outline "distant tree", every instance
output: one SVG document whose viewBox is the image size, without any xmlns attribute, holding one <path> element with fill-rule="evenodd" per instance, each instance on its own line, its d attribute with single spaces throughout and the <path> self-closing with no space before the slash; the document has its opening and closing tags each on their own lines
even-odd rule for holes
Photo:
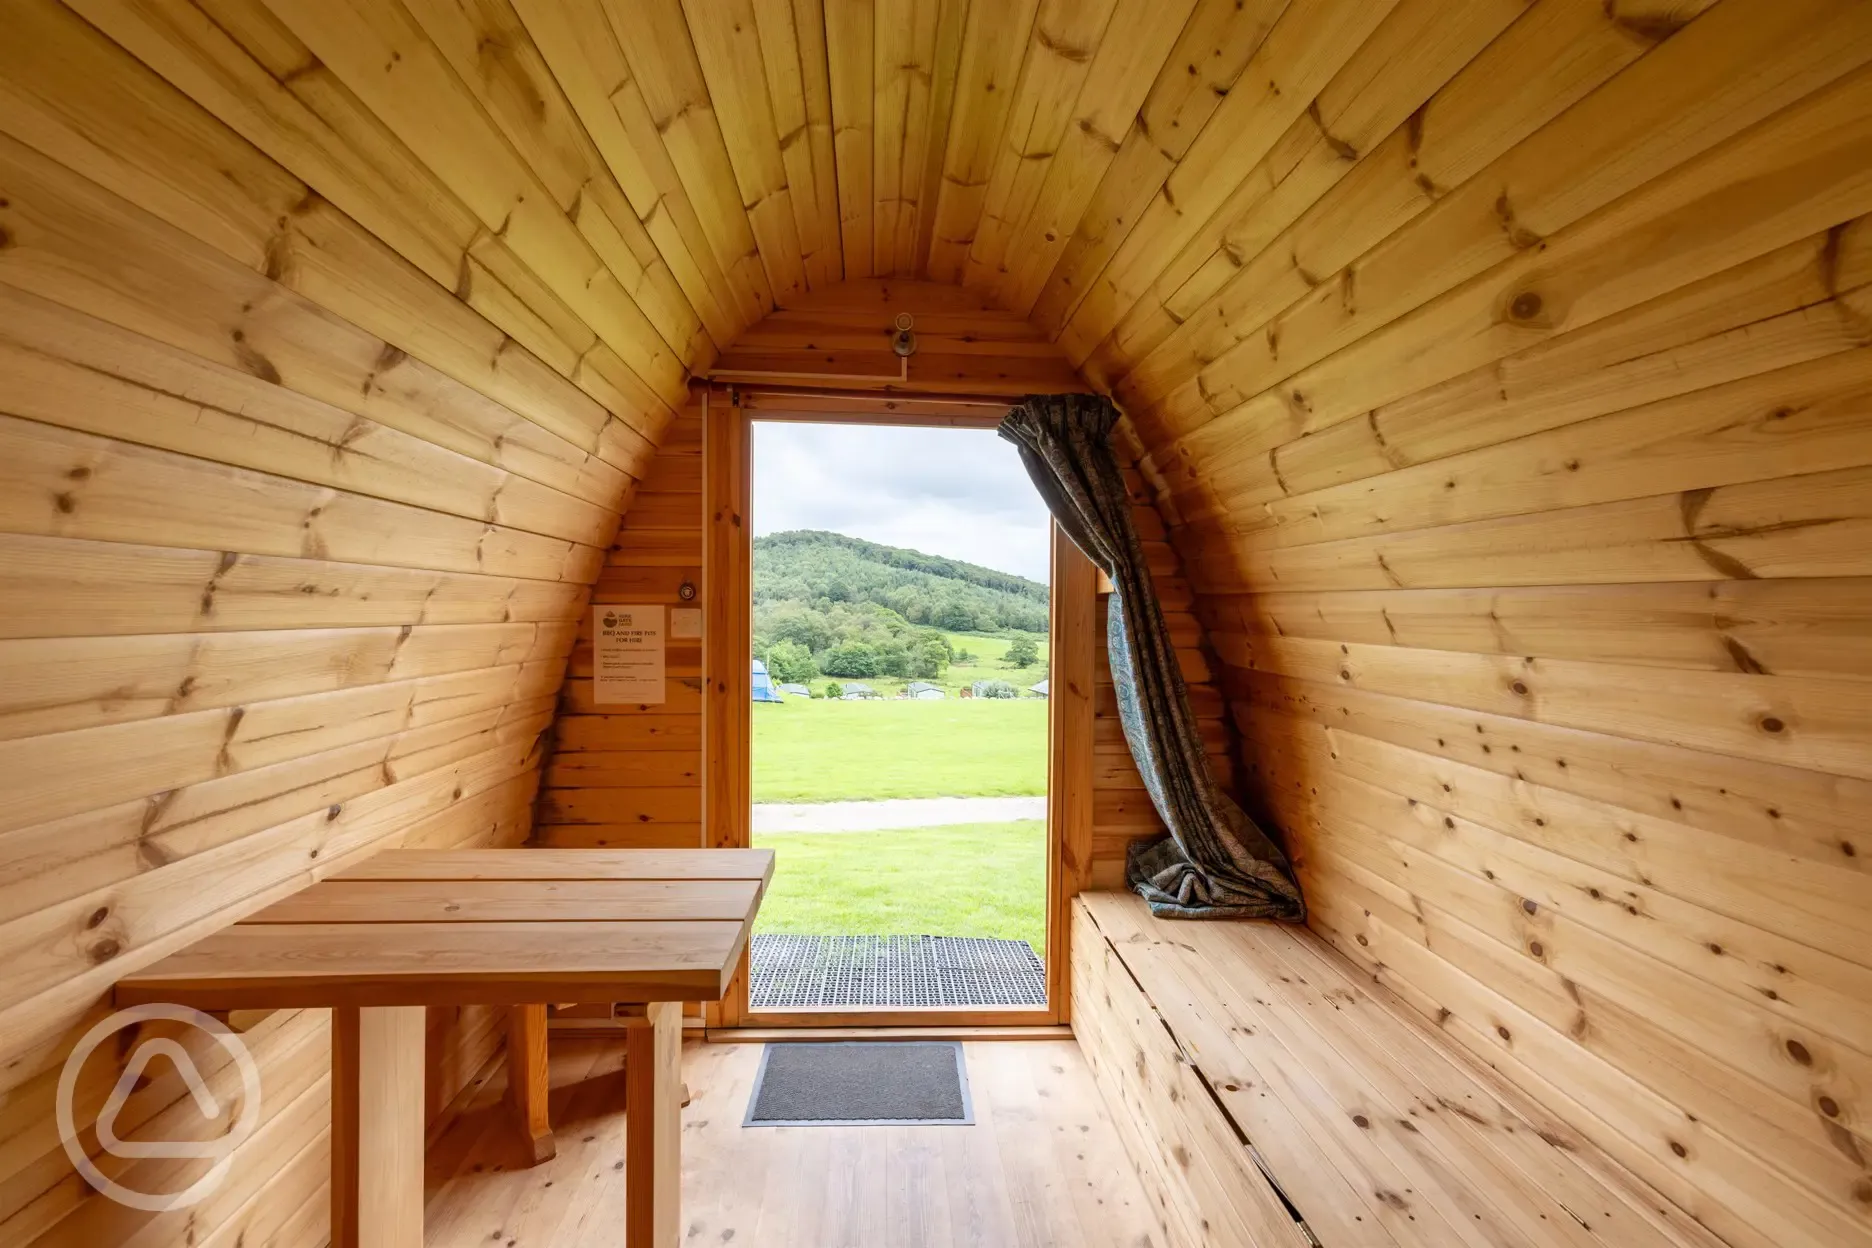
<svg viewBox="0 0 1872 1248">
<path fill-rule="evenodd" d="M 877 648 L 864 642 L 853 641 L 841 643 L 826 650 L 817 660 L 820 668 L 826 675 L 853 678 L 873 677 L 880 674 L 880 657 Z"/>
<path fill-rule="evenodd" d="M 901 640 L 893 639 L 876 645 L 877 658 L 874 674 L 881 676 L 906 677 L 910 676 L 913 663 L 910 649 Z"/>
<path fill-rule="evenodd" d="M 842 698 L 843 692 L 842 686 L 835 682 L 831 682 L 826 685 L 825 698 L 835 700 Z"/>
<path fill-rule="evenodd" d="M 953 661 L 960 664 L 972 664 L 975 660 L 976 656 L 969 650 L 965 648 L 955 650 Z"/>
<path fill-rule="evenodd" d="M 986 680 L 973 683 L 973 696 L 979 698 L 1010 699 L 1018 698 L 1019 692 L 1013 684 L 1003 680 Z"/>
<path fill-rule="evenodd" d="M 807 684 L 820 674 L 809 649 L 798 642 L 790 640 L 781 640 L 768 647 L 766 660 L 770 675 L 779 683 Z"/>
<path fill-rule="evenodd" d="M 980 623 L 978 612 L 972 604 L 958 597 L 943 601 L 935 606 L 930 615 L 930 622 L 939 628 L 962 631 L 976 629 Z"/>
<path fill-rule="evenodd" d="M 933 681 L 940 680 L 945 673 L 949 664 L 949 650 L 941 638 L 934 640 L 925 640 L 918 647 L 913 658 L 910 675 L 917 679 Z"/>
<path fill-rule="evenodd" d="M 1015 668 L 1024 669 L 1039 661 L 1039 653 L 1037 643 L 1033 638 L 1023 636 L 1014 640 L 1009 646 L 1006 652 L 1006 658 Z"/>
<path fill-rule="evenodd" d="M 763 612 L 757 633 L 770 642 L 790 641 L 798 644 L 813 654 L 835 643 L 836 639 L 825 615 L 796 602 L 777 603 L 770 611 Z"/>
</svg>

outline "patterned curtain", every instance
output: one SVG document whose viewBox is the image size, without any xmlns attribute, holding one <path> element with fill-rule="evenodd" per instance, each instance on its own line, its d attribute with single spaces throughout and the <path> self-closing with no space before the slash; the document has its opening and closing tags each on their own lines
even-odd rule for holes
<svg viewBox="0 0 1872 1248">
<path fill-rule="evenodd" d="M 1130 502 L 1109 438 L 1120 414 L 1106 397 L 1064 394 L 1025 397 L 1000 425 L 1000 435 L 1018 447 L 1030 477 L 1064 532 L 1113 582 L 1108 619 L 1108 645 L 1123 730 L 1154 805 L 1171 834 L 1153 843 L 1131 845 L 1126 880 L 1159 917 L 1304 919 L 1304 904 L 1283 852 L 1214 781 L 1133 519 Z"/>
</svg>

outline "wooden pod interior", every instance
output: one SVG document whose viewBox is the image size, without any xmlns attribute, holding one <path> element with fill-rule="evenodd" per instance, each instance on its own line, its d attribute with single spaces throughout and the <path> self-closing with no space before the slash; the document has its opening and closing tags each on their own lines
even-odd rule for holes
<svg viewBox="0 0 1872 1248">
<path fill-rule="evenodd" d="M 54 1113 L 62 1064 L 122 977 L 385 847 L 717 845 L 749 798 L 707 691 L 745 651 L 732 553 L 737 453 L 714 430 L 749 413 L 988 424 L 1020 394 L 1085 389 L 1114 397 L 1135 513 L 1216 771 L 1289 847 L 1310 905 L 1305 931 L 1154 925 L 1121 892 L 1126 845 L 1162 831 L 1118 728 L 1102 639 L 1060 657 L 1085 701 L 1084 745 L 1052 759 L 1071 834 L 1060 843 L 1056 1005 L 1090 1066 L 1046 1085 L 1098 1120 L 1132 1203 L 1109 1217 L 1090 1178 L 1052 1189 L 1044 1217 L 826 1242 L 1104 1244 L 1129 1217 L 1152 1244 L 1261 1245 L 1872 1246 L 1872 31 L 1863 0 L 15 0 L 0 7 L 0 1182 L 0 1242 L 16 1246 L 324 1243 L 331 1066 L 328 1015 L 313 1009 L 234 1018 L 267 1083 L 266 1117 L 213 1197 L 187 1210 L 145 1213 L 98 1198 L 71 1166 Z M 620 710 L 591 696 L 590 603 L 699 605 L 712 635 L 671 644 L 665 702 Z M 507 1033 L 504 1008 L 431 1008 L 425 1105 L 436 1120 L 480 1086 Z M 151 1076 L 127 1103 L 140 1123 L 182 1114 L 180 1085 Z M 95 1112 L 122 1066 L 90 1065 L 74 1096 Z M 899 313 L 918 326 L 908 365 L 889 346 Z"/>
</svg>

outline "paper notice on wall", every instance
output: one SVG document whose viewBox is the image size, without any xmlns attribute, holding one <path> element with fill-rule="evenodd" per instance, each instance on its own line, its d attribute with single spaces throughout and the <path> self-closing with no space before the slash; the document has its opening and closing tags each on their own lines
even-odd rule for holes
<svg viewBox="0 0 1872 1248">
<path fill-rule="evenodd" d="M 701 639 L 703 635 L 703 611 L 699 608 L 670 608 L 670 634 L 673 639 Z"/>
<path fill-rule="evenodd" d="M 665 608 L 661 605 L 602 605 L 593 607 L 594 667 L 594 701 L 598 704 L 659 704 L 665 702 Z"/>
</svg>

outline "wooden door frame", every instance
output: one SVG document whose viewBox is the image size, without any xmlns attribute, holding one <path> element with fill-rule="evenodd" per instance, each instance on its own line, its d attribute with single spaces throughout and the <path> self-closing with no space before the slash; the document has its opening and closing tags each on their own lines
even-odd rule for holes
<svg viewBox="0 0 1872 1248">
<path fill-rule="evenodd" d="M 891 395 L 854 394 L 825 405 L 774 395 L 768 401 L 716 384 L 703 393 L 704 583 L 705 587 L 703 819 L 707 845 L 743 848 L 751 843 L 751 547 L 752 424 L 759 419 L 988 428 L 998 423 L 1008 404 L 931 402 L 922 408 Z M 1046 983 L 1049 1003 L 1043 1008 L 960 1007 L 943 1009 L 753 1011 L 748 1002 L 747 953 L 725 999 L 707 1010 L 710 1028 L 1028 1026 L 1065 1024 L 1070 1018 L 1070 902 L 1090 884 L 1092 845 L 1094 679 L 1097 641 L 1097 570 L 1056 525 L 1052 525 L 1049 641 Z"/>
</svg>

